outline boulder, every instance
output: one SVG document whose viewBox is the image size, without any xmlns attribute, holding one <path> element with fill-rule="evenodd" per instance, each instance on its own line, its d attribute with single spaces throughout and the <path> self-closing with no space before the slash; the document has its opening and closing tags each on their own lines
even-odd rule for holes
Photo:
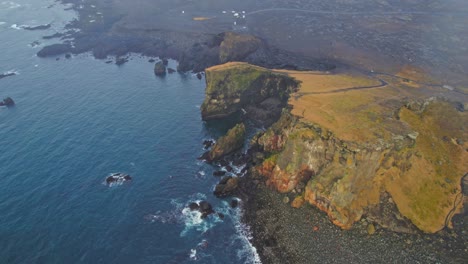
<svg viewBox="0 0 468 264">
<path fill-rule="evenodd" d="M 0 106 L 5 106 L 10 107 L 15 105 L 15 103 L 12 98 L 8 97 L 6 98 L 2 101 L 0 101 Z"/>
<path fill-rule="evenodd" d="M 199 205 L 197 203 L 193 202 L 189 204 L 189 207 L 191 211 L 199 210 Z"/>
<path fill-rule="evenodd" d="M 214 191 L 214 195 L 218 197 L 218 198 L 231 196 L 235 194 L 237 190 L 239 182 L 239 179 L 236 177 L 227 176 L 222 179 L 216 186 Z"/>
<path fill-rule="evenodd" d="M 155 63 L 154 71 L 155 75 L 160 76 L 161 76 L 161 77 L 166 75 L 166 67 L 162 61 Z"/>
<path fill-rule="evenodd" d="M 238 200 L 236 199 L 232 199 L 230 203 L 231 208 L 236 208 L 238 205 Z"/>
<path fill-rule="evenodd" d="M 206 201 L 201 201 L 199 204 L 199 208 L 198 210 L 202 213 L 201 218 L 204 219 L 209 215 L 214 213 L 214 209 L 213 211 L 211 204 Z"/>
<path fill-rule="evenodd" d="M 215 140 L 205 140 L 203 141 L 204 149 L 208 149 L 213 146 L 215 142 L 213 141 Z"/>
<path fill-rule="evenodd" d="M 218 177 L 223 176 L 227 173 L 224 171 L 215 171 L 214 173 L 213 171 L 213 176 L 217 176 Z"/>
<path fill-rule="evenodd" d="M 167 68 L 168 73 L 171 74 L 175 72 L 176 72 L 176 70 L 172 68 Z"/>
</svg>

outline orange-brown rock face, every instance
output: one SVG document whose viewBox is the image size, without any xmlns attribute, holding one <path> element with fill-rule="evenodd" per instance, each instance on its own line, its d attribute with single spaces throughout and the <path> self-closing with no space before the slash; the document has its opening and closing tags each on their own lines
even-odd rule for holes
<svg viewBox="0 0 468 264">
<path fill-rule="evenodd" d="M 405 107 L 400 110 L 400 118 L 407 123 L 414 132 L 405 136 L 394 136 L 393 140 L 363 145 L 355 142 L 344 142 L 326 130 L 294 117 L 282 118 L 281 125 L 266 131 L 257 141 L 269 155 L 261 165 L 257 167 L 257 172 L 267 177 L 267 184 L 282 192 L 303 190 L 302 196 L 304 200 L 325 212 L 333 223 L 345 229 L 349 229 L 364 215 L 381 226 L 400 232 L 414 232 L 416 228 L 429 233 L 435 232 L 450 224 L 451 217 L 462 208 L 462 199 L 460 179 L 466 173 L 467 159 L 464 127 L 462 120 L 466 119 L 465 113 L 458 112 L 447 102 L 431 101 L 416 112 Z M 305 188 L 297 187 L 305 184 Z"/>
</svg>

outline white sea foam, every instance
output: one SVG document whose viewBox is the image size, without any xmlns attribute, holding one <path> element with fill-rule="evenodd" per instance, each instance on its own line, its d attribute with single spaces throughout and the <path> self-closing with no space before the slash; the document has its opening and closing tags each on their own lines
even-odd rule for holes
<svg viewBox="0 0 468 264">
<path fill-rule="evenodd" d="M 11 1 L 5 1 L 1 3 L 1 7 L 2 6 L 9 9 L 13 9 L 21 7 L 21 4 Z"/>
<path fill-rule="evenodd" d="M 12 74 L 19 75 L 19 72 L 15 70 L 11 70 L 3 72 L 4 75 L 7 75 Z"/>
<path fill-rule="evenodd" d="M 243 261 L 247 263 L 258 264 L 262 264 L 256 248 L 252 245 L 251 241 L 253 237 L 249 227 L 241 222 L 241 211 L 240 206 L 234 209 L 230 208 L 230 207 L 227 201 L 224 201 L 223 211 L 221 211 L 223 214 L 231 216 L 233 222 L 236 230 L 236 234 L 232 238 L 230 243 L 235 243 L 235 241 L 239 241 L 242 247 L 237 253 L 236 252 L 238 260 Z M 240 202 L 242 200 L 236 199 Z"/>
<path fill-rule="evenodd" d="M 0 21 L 0 25 L 2 25 L 6 24 L 6 22 Z"/>
<path fill-rule="evenodd" d="M 196 256 L 197 252 L 196 249 L 191 249 L 190 256 L 189 254 L 190 258 L 190 259 L 195 260 L 197 260 L 197 254 Z"/>
<path fill-rule="evenodd" d="M 20 30 L 22 29 L 22 26 L 18 26 L 17 24 L 14 24 L 10 26 L 10 28 Z"/>
</svg>

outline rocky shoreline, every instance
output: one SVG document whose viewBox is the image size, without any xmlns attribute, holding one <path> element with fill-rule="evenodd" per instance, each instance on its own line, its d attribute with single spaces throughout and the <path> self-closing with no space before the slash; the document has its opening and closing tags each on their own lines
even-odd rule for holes
<svg viewBox="0 0 468 264">
<path fill-rule="evenodd" d="M 348 223 L 344 213 L 328 202 L 325 206 L 317 202 L 317 206 L 323 206 L 323 211 L 327 211 L 330 219 L 341 218 L 336 222 L 344 225 L 350 231 L 344 231 L 332 224 L 323 212 L 305 203 L 305 199 L 318 200 L 327 198 L 325 194 L 317 199 L 311 191 L 307 193 L 306 182 L 317 172 L 297 167 L 292 171 L 301 177 L 285 183 L 280 181 L 285 174 L 274 175 L 269 179 L 259 175 L 254 168 L 270 158 L 271 151 L 265 151 L 265 143 L 259 148 L 251 143 L 252 149 L 244 155 L 238 154 L 239 145 L 234 149 L 225 151 L 222 155 L 207 154 L 208 160 L 228 168 L 230 162 L 247 164 L 239 177 L 225 176 L 216 188 L 215 195 L 221 197 L 238 196 L 243 200 L 244 220 L 252 229 L 253 243 L 260 255 L 263 263 L 367 263 L 384 262 L 407 263 L 462 263 L 468 255 L 467 213 L 453 216 L 453 230 L 445 228 L 433 235 L 425 234 L 412 227 L 407 228 L 412 234 L 395 233 L 384 229 L 369 218 L 361 218 L 362 212 Z M 222 30 L 199 31 L 159 29 L 155 30 L 137 29 L 120 22 L 123 17 L 114 13 L 92 22 L 81 20 L 75 20 L 67 26 L 67 32 L 60 36 L 65 43 L 47 46 L 38 52 L 38 57 L 45 57 L 92 52 L 93 56 L 99 59 L 115 56 L 117 64 L 125 63 L 128 52 L 134 52 L 149 56 L 179 60 L 178 72 L 202 72 L 208 67 L 234 61 L 241 61 L 268 68 L 296 70 L 331 71 L 339 64 L 333 61 L 313 59 L 274 47 L 262 39 L 250 35 Z M 211 91 L 202 107 L 202 116 L 204 120 L 221 118 L 242 111 L 245 117 L 258 126 L 269 127 L 279 119 L 283 111 L 288 111 L 287 100 L 297 85 L 285 81 L 281 75 L 256 71 L 237 84 L 235 77 L 228 80 L 233 86 L 222 92 Z M 63 2 L 75 4 L 74 8 L 81 17 L 93 17 L 102 6 L 96 1 L 91 2 L 97 6 L 87 5 L 80 7 L 80 1 L 64 0 Z M 167 69 L 160 62 L 156 62 L 155 75 L 164 76 Z M 326 142 L 332 137 L 325 130 L 318 135 Z M 337 156 L 337 166 L 346 164 L 345 156 Z M 409 147 L 414 142 L 404 137 L 404 147 Z M 407 224 L 409 220 L 397 215 L 397 219 Z M 281 138 L 274 137 L 275 144 L 280 145 Z M 297 193 L 279 194 L 278 189 L 285 192 L 293 191 Z M 326 156 L 324 164 L 331 161 L 333 157 Z M 346 146 L 335 154 L 349 151 Z M 227 159 L 220 159 L 224 154 L 229 154 Z M 244 85 L 253 80 L 254 86 Z M 211 71 L 206 78 L 214 78 Z M 377 210 L 389 208 L 382 205 Z M 310 133 L 298 137 L 310 137 Z M 272 168 L 277 165 L 275 157 Z M 292 188 L 287 185 L 294 181 Z M 383 204 L 377 199 L 376 205 Z M 393 203 L 391 211 L 396 211 Z"/>
<path fill-rule="evenodd" d="M 462 213 L 454 217 L 452 212 L 460 209 L 456 203 L 443 224 L 429 219 L 427 224 L 442 225 L 442 230 L 432 231 L 420 223 L 416 225 L 401 213 L 389 193 L 376 188 L 377 199 L 376 203 L 368 202 L 369 196 L 355 197 L 352 193 L 373 192 L 371 187 L 366 185 L 380 168 L 407 171 L 412 167 L 408 165 L 401 166 L 397 161 L 388 166 L 373 162 L 379 160 L 372 152 L 379 153 L 383 147 L 339 140 L 333 133 L 316 124 L 310 124 L 292 115 L 286 106 L 273 125 L 269 124 L 266 130 L 257 134 L 251 139 L 247 152 L 241 157 L 249 171 L 235 183 L 236 191 L 230 189 L 228 194 L 241 197 L 244 210 L 244 221 L 252 228 L 254 244 L 264 263 L 337 263 L 348 261 L 352 263 L 394 262 L 401 263 L 429 263 L 438 262 L 462 263 L 467 256 L 466 209 L 461 209 Z M 235 112 L 244 111 L 243 118 L 255 122 L 256 115 L 249 114 L 244 110 L 281 94 L 287 95 L 276 99 L 285 102 L 293 90 L 289 87 L 294 84 L 276 86 L 279 78 L 287 78 L 279 72 L 271 72 L 265 83 L 264 70 L 241 63 L 229 63 L 207 69 L 207 88 L 205 101 L 201 108 L 202 119 L 222 118 Z M 453 112 L 454 105 L 441 99 L 427 101 L 416 101 L 403 107 L 396 105 L 401 119 L 406 109 L 422 113 L 435 106 Z M 396 145 L 388 145 L 383 155 L 396 155 L 397 151 L 416 148 L 418 135 L 414 133 Z M 357 175 L 353 181 L 358 183 L 336 188 L 337 184 L 346 183 L 347 179 L 342 179 L 340 175 Z M 334 179 L 328 179 L 331 168 L 338 171 Z M 226 181 L 225 177 L 215 189 L 224 188 Z M 465 191 L 466 175 L 462 178 L 461 189 Z M 236 162 L 236 155 L 230 154 L 227 159 Z M 341 173 L 340 166 L 347 166 L 346 173 Z M 464 140 L 454 143 L 457 150 Z M 262 92 L 249 93 L 249 89 L 255 92 L 261 86 Z M 418 189 L 418 184 L 405 187 Z M 437 114 L 430 112 L 433 118 L 438 119 Z M 352 207 L 355 202 L 362 207 Z M 364 162 L 365 166 L 361 168 L 359 162 Z M 247 91 L 241 90 L 237 87 L 244 87 Z M 362 177 L 369 178 L 362 183 Z M 432 139 L 432 143 L 438 143 L 436 139 Z M 251 94 L 244 98 L 243 93 Z M 418 157 L 424 154 L 421 149 Z M 321 173 L 328 170 L 329 175 Z M 406 153 L 406 159 L 412 157 Z M 409 133 L 404 129 L 401 133 Z"/>
<path fill-rule="evenodd" d="M 243 220 L 250 226 L 253 237 L 252 242 L 260 256 L 263 263 L 397 263 L 464 263 L 467 255 L 466 248 L 468 244 L 466 230 L 467 217 L 459 215 L 454 220 L 455 230 L 446 230 L 433 235 L 420 233 L 412 234 L 396 233 L 379 228 L 370 236 L 367 221 L 360 221 L 352 230 L 343 230 L 331 223 L 323 212 L 307 204 L 299 209 L 291 207 L 289 203 L 284 203 L 286 196 L 270 189 L 259 179 L 249 175 L 244 180 L 243 186 L 256 186 L 242 189 L 247 192 L 242 195 Z"/>
<path fill-rule="evenodd" d="M 295 69 L 328 70 L 336 67 L 336 63 L 329 60 L 322 60 L 310 58 L 271 46 L 263 40 L 247 34 L 231 32 L 222 27 L 208 31 L 197 30 L 193 31 L 187 31 L 182 27 L 177 30 L 160 29 L 154 30 L 146 30 L 142 28 L 129 28 L 119 24 L 122 18 L 119 14 L 110 13 L 99 19 L 93 19 L 91 23 L 83 19 L 74 20 L 65 27 L 65 32 L 54 34 L 43 38 L 60 38 L 62 43 L 45 46 L 36 54 L 40 57 L 49 57 L 60 56 L 64 54 L 79 54 L 89 52 L 97 59 L 105 59 L 110 56 L 116 58 L 116 63 L 130 53 L 136 53 L 151 57 L 176 59 L 179 63 L 177 70 L 181 72 L 191 71 L 196 72 L 203 72 L 205 68 L 230 61 L 243 61 L 270 68 Z M 87 17 L 93 17 L 104 12 L 101 8 L 108 8 L 107 4 L 91 1 L 86 5 L 81 4 L 81 1 L 69 0 L 62 0 L 66 4 L 73 4 L 72 9 L 78 13 L 80 18 Z M 171 28 L 171 24 L 165 27 Z"/>
</svg>

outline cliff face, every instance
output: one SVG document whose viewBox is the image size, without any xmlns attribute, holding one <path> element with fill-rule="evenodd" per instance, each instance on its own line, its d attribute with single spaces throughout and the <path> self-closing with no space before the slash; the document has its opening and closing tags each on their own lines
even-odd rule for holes
<svg viewBox="0 0 468 264">
<path fill-rule="evenodd" d="M 287 98 L 289 92 L 296 91 L 289 99 L 290 109 L 284 109 L 276 123 L 254 137 L 251 142 L 253 149 L 261 151 L 254 155 L 257 166 L 251 171 L 264 176 L 267 184 L 282 192 L 292 192 L 298 194 L 291 206 L 298 207 L 305 201 L 324 211 L 333 223 L 345 229 L 351 228 L 355 222 L 363 217 L 385 228 L 401 232 L 414 232 L 418 229 L 431 234 L 451 224 L 451 219 L 463 206 L 464 197 L 461 188 L 461 179 L 468 170 L 467 114 L 459 105 L 443 99 L 417 99 L 423 93 L 433 92 L 412 81 L 397 79 L 386 79 L 363 76 L 311 72 L 273 71 L 245 64 L 230 63 L 207 70 L 207 96 L 202 107 L 202 116 L 206 119 L 222 117 L 272 97 Z M 294 88 L 300 82 L 299 89 Z"/>
<path fill-rule="evenodd" d="M 268 158 L 257 168 L 257 172 L 267 177 L 267 183 L 281 192 L 295 191 L 308 202 L 327 213 L 332 222 L 345 229 L 351 228 L 353 224 L 364 216 L 386 228 L 401 232 L 415 232 L 414 226 L 425 232 L 435 232 L 450 224 L 451 216 L 461 208 L 463 195 L 461 193 L 460 180 L 466 171 L 467 154 L 462 139 L 464 114 L 456 111 L 451 104 L 441 101 L 428 102 L 423 112 L 417 113 L 403 106 L 399 111 L 400 119 L 408 124 L 417 132 L 407 137 L 398 137 L 381 145 L 377 144 L 373 146 L 340 140 L 331 132 L 286 113 L 277 124 L 255 139 L 257 144 L 267 153 Z"/>
<path fill-rule="evenodd" d="M 224 117 L 234 113 L 248 106 L 253 105 L 260 104 L 269 98 L 275 98 L 281 101 L 285 101 L 290 93 L 297 87 L 297 83 L 292 79 L 282 74 L 276 74 L 263 68 L 243 63 L 228 63 L 222 65 L 216 66 L 206 69 L 206 97 L 201 107 L 201 111 L 203 120 L 207 120 Z"/>
</svg>

